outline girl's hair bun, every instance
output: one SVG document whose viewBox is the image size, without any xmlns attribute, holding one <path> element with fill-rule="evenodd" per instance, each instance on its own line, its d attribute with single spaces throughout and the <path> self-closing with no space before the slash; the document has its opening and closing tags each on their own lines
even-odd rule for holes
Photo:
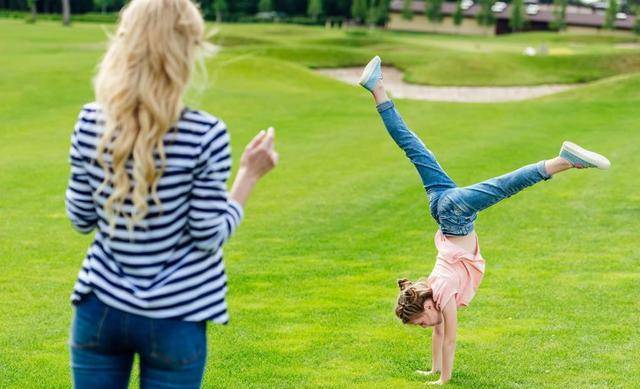
<svg viewBox="0 0 640 389">
<path fill-rule="evenodd" d="M 397 282 L 400 289 L 401 290 L 403 290 L 410 286 L 412 283 L 408 279 L 404 278 L 403 279 L 399 279 Z"/>
</svg>

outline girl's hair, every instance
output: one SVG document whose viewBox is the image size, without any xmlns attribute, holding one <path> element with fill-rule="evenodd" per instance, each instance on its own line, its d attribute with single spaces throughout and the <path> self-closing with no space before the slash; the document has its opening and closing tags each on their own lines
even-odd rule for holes
<svg viewBox="0 0 640 389">
<path fill-rule="evenodd" d="M 398 279 L 398 285 L 401 291 L 397 301 L 397 305 L 395 309 L 396 316 L 401 319 L 404 324 L 407 324 L 410 320 L 424 311 L 424 302 L 433 297 L 433 293 L 431 288 L 423 281 L 418 281 L 413 283 L 407 279 Z"/>
<path fill-rule="evenodd" d="M 94 82 L 96 99 L 105 116 L 105 130 L 97 147 L 97 159 L 106 174 L 100 190 L 111 184 L 112 188 L 104 207 L 112 228 L 116 222 L 116 217 L 120 215 L 129 220 L 129 228 L 142 220 L 149 212 L 148 197 L 150 193 L 156 205 L 160 206 L 160 200 L 157 195 L 157 185 L 163 171 L 166 158 L 162 140 L 173 123 L 179 119 L 183 106 L 182 97 L 189 80 L 204 39 L 204 22 L 198 7 L 190 0 L 132 0 L 122 9 L 116 34 L 112 37 L 107 51 L 99 66 Z M 124 204 L 128 198 L 134 207 L 125 212 Z M 126 166 L 132 158 L 132 174 L 127 173 Z"/>
</svg>

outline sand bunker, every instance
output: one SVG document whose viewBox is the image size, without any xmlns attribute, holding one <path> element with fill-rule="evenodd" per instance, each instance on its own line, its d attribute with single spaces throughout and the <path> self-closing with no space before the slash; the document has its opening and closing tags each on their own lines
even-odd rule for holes
<svg viewBox="0 0 640 389">
<path fill-rule="evenodd" d="M 393 97 L 434 101 L 491 103 L 496 102 L 519 101 L 557 93 L 576 87 L 576 85 L 551 85 L 529 86 L 499 87 L 459 87 L 437 86 L 427 86 L 407 83 L 403 81 L 403 74 L 400 70 L 389 67 L 383 68 L 385 86 Z M 316 69 L 317 72 L 351 84 L 357 84 L 362 71 L 362 68 L 335 68 L 333 69 Z"/>
</svg>

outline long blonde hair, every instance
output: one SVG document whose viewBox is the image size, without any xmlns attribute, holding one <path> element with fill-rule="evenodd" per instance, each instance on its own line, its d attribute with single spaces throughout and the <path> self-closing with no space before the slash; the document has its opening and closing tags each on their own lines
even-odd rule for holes
<svg viewBox="0 0 640 389">
<path fill-rule="evenodd" d="M 112 229 L 115 225 L 117 216 L 121 215 L 129 220 L 129 228 L 141 221 L 149 213 L 148 196 L 152 197 L 156 205 L 160 206 L 157 188 L 166 159 L 162 140 L 174 122 L 179 119 L 183 106 L 182 97 L 191 75 L 199 50 L 204 40 L 204 22 L 198 7 L 190 0 L 132 0 L 122 9 L 117 30 L 111 41 L 94 80 L 96 99 L 104 114 L 105 130 L 98 144 L 97 159 L 106 174 L 101 188 L 112 187 L 104 207 Z M 124 204 L 127 199 L 131 200 L 133 207 L 130 212 L 124 212 Z M 131 177 L 126 168 L 131 158 L 133 167 Z M 156 166 L 157 156 L 161 164 Z"/>
</svg>

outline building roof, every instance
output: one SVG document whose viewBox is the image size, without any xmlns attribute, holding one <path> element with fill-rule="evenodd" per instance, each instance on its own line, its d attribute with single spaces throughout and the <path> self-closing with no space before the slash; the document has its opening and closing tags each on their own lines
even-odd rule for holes
<svg viewBox="0 0 640 389">
<path fill-rule="evenodd" d="M 576 26 L 593 27 L 602 28 L 605 22 L 605 14 L 602 12 L 598 12 L 587 7 L 574 7 L 567 7 L 566 18 L 567 25 Z M 534 22 L 543 22 L 547 23 L 551 22 L 554 18 L 552 7 L 547 5 L 540 5 L 540 9 L 538 13 L 534 15 L 525 14 L 525 19 Z M 635 17 L 629 14 L 626 20 L 616 20 L 614 24 L 616 28 L 629 30 L 633 28 Z M 454 15 L 456 3 L 444 1 L 442 5 L 442 14 L 446 16 Z M 413 13 L 421 14 L 425 14 L 426 5 L 426 1 L 413 1 L 412 6 Z M 512 6 L 510 4 L 501 12 L 497 13 L 493 13 L 496 19 L 511 19 Z M 467 10 L 462 11 L 463 16 L 468 17 L 474 17 L 480 12 L 480 5 L 474 2 L 474 5 Z M 395 0 L 391 2 L 391 11 L 396 12 L 402 12 L 404 0 Z"/>
</svg>

